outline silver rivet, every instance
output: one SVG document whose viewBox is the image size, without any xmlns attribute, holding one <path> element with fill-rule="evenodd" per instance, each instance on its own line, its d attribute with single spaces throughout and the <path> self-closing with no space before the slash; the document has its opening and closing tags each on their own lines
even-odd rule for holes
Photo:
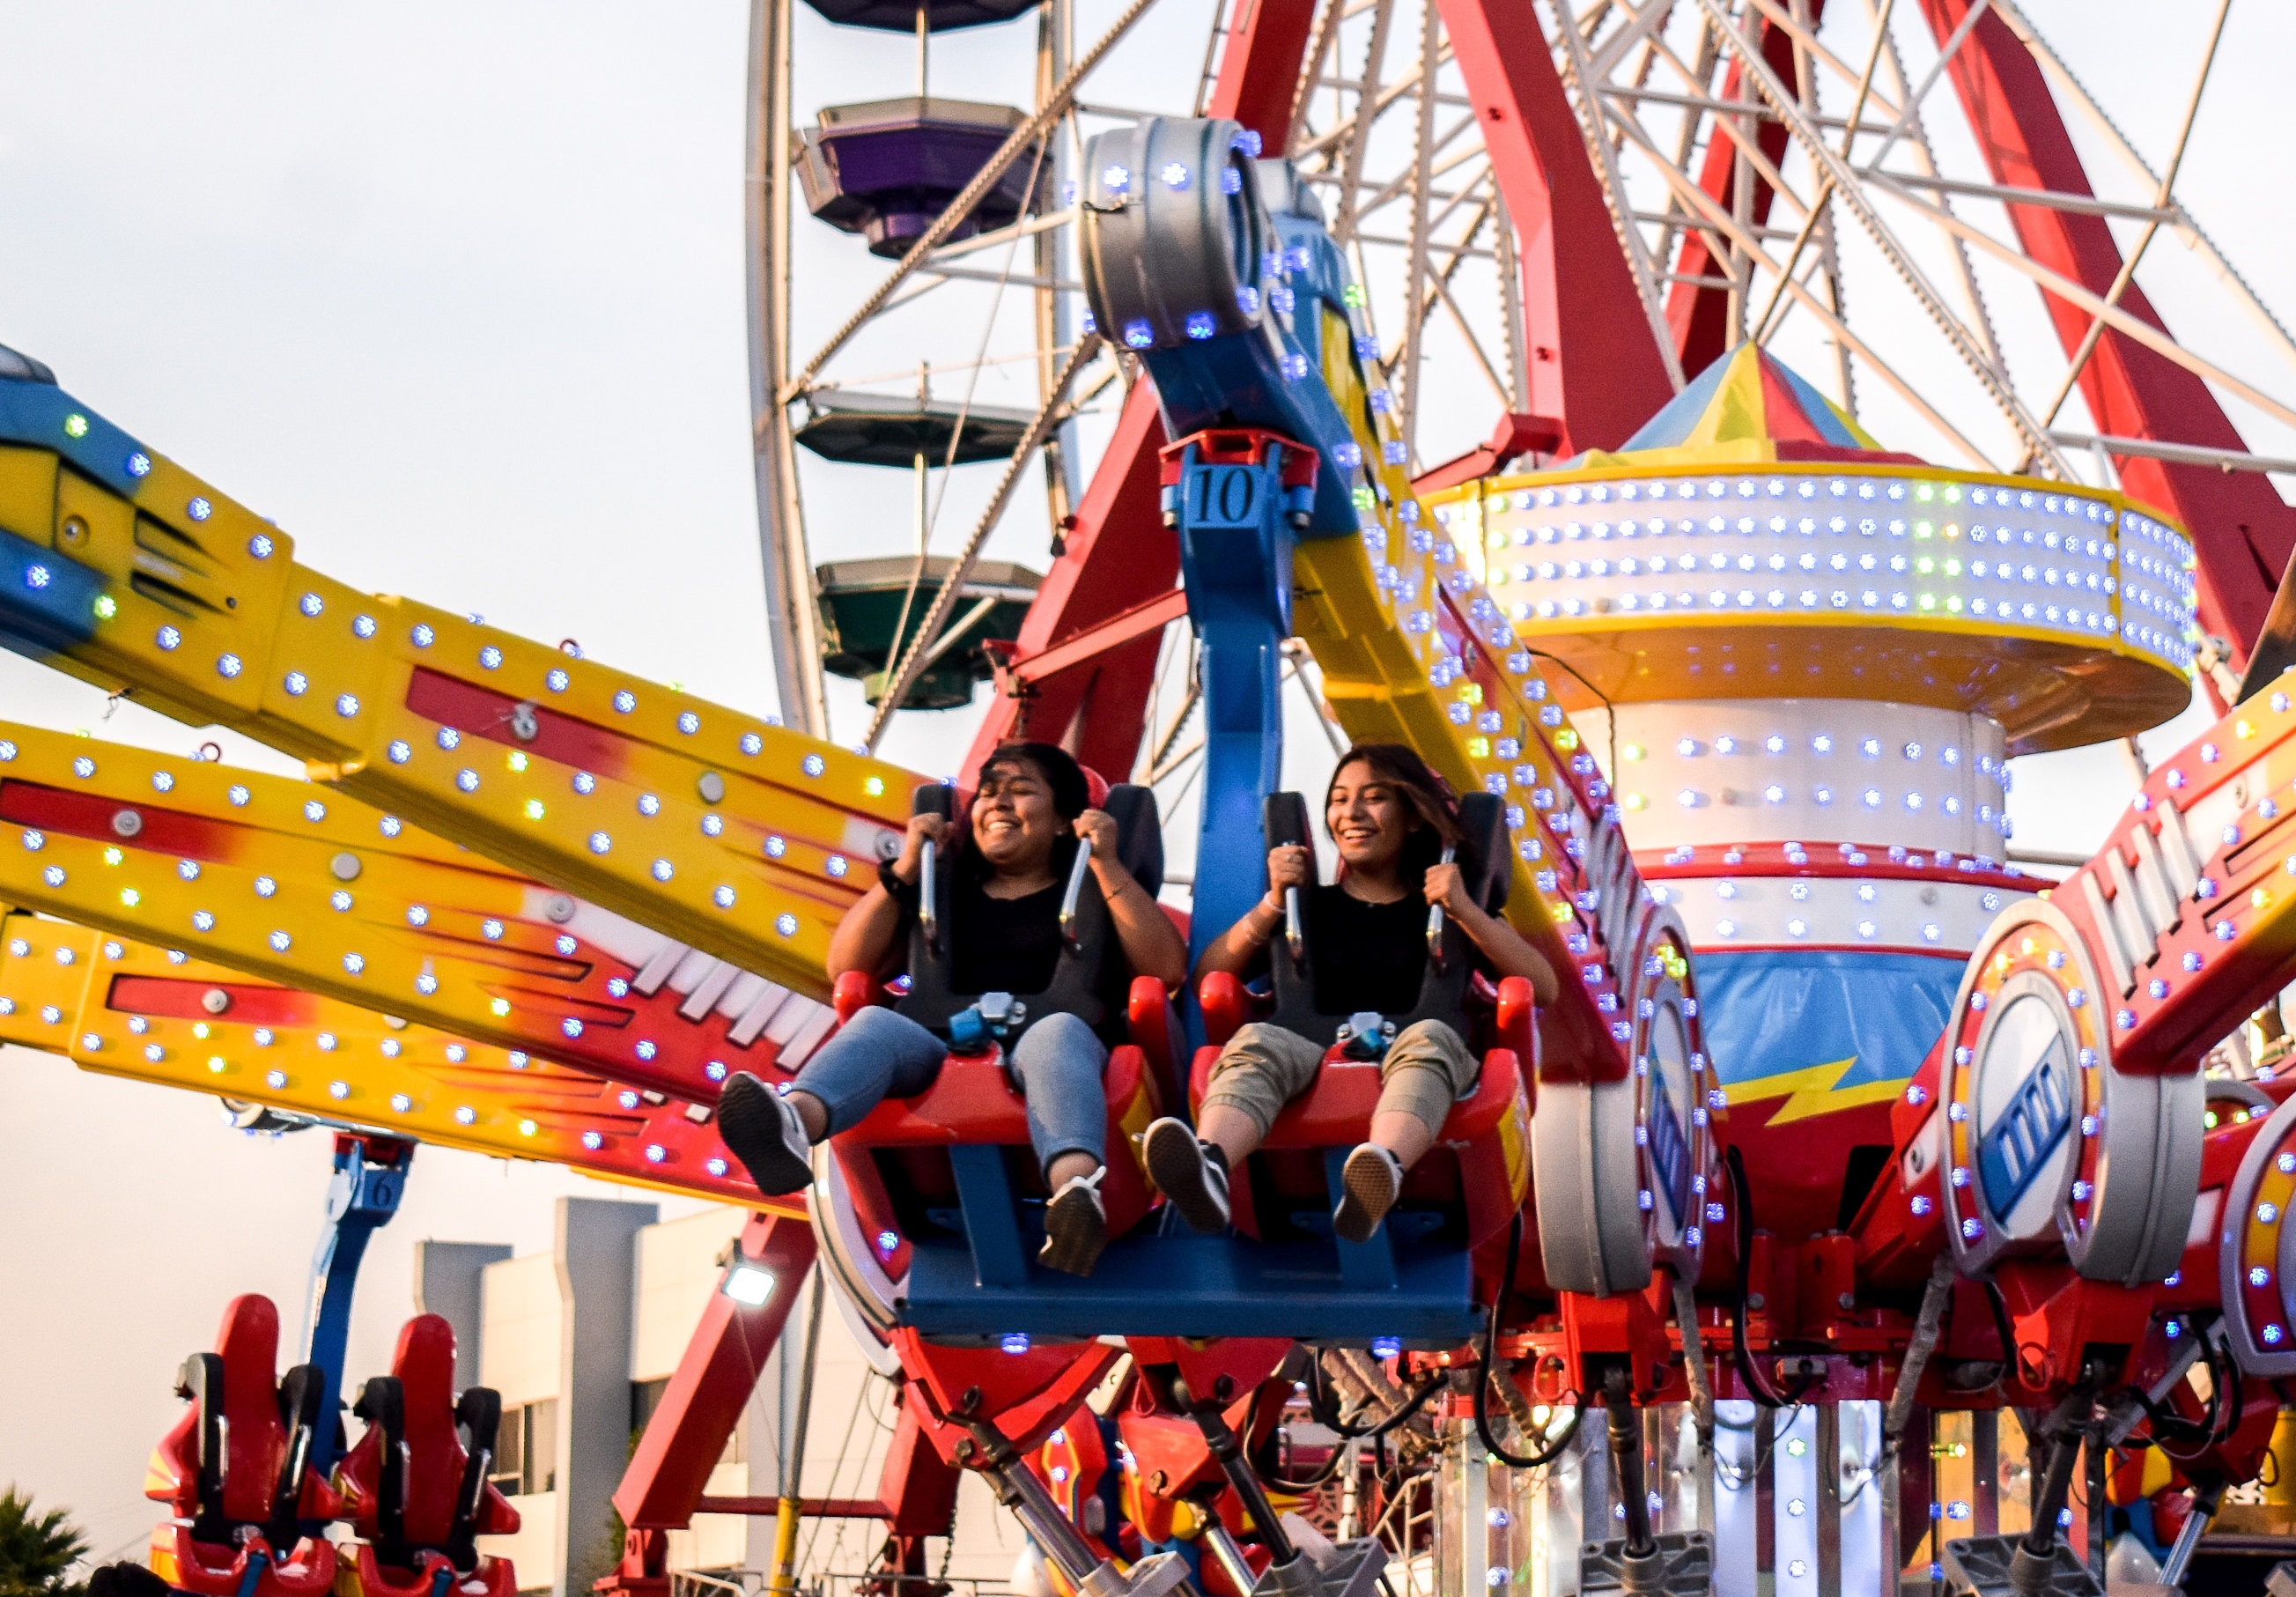
<svg viewBox="0 0 2296 1597">
<path fill-rule="evenodd" d="M 403 1030 L 407 1028 L 409 1023 L 404 1018 L 393 1016 L 383 1016 L 385 1025 L 393 1030 Z"/>
<path fill-rule="evenodd" d="M 522 742 L 531 743 L 537 737 L 539 729 L 537 704 L 532 701 L 521 701 L 513 707 L 510 718 L 510 727 L 514 736 Z"/>
<path fill-rule="evenodd" d="M 330 872 L 337 880 L 347 882 L 357 879 L 362 872 L 362 861 L 355 853 L 346 851 L 334 855 L 330 861 Z"/>
<path fill-rule="evenodd" d="M 143 829 L 144 822 L 140 813 L 131 809 L 122 809 L 115 813 L 111 819 L 111 827 L 116 835 L 123 838 L 132 838 L 137 836 Z"/>
<path fill-rule="evenodd" d="M 563 894 L 551 896 L 545 907 L 545 918 L 554 924 L 565 925 L 572 919 L 576 912 L 576 901 L 572 897 Z"/>
<path fill-rule="evenodd" d="M 697 789 L 704 803 L 714 805 L 723 802 L 726 793 L 726 784 L 722 775 L 714 771 L 706 771 L 698 778 Z"/>
<path fill-rule="evenodd" d="M 232 995 L 225 989 L 217 987 L 207 990 L 201 996 L 201 1008 L 209 1015 L 222 1015 L 231 1008 Z"/>
</svg>

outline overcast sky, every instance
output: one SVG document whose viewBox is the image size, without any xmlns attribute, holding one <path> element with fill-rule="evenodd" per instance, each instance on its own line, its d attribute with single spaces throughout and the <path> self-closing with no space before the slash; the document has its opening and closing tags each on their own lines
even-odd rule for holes
<svg viewBox="0 0 2296 1597">
<path fill-rule="evenodd" d="M 349 582 L 462 608 L 734 705 L 772 707 L 749 463 L 742 235 L 745 6 L 734 0 L 632 4 L 4 4 L 0 31 L 0 341 L 46 359 L 77 396 L 293 532 L 304 559 Z M 106 1554 L 138 1543 L 155 1509 L 137 1497 L 144 1455 L 177 1409 L 168 1389 L 176 1362 L 208 1341 L 231 1293 L 264 1289 L 296 1319 L 326 1175 L 321 1139 L 249 1140 L 224 1129 L 210 1101 L 79 1074 L 56 1060 L 13 1050 L 0 1058 L 0 1477 L 76 1510 Z M 2268 296 L 2289 251 L 2287 209 L 2267 182 L 2291 152 L 2285 13 L 2240 10 L 2188 167 L 2188 193 Z M 423 1235 L 546 1246 L 553 1196 L 606 1190 L 557 1172 L 430 1149 L 420 1155 L 406 1207 L 369 1255 L 349 1362 L 355 1376 L 380 1370 L 408 1304 L 407 1249 Z M 2036 10 L 2156 161 L 2175 122 L 2209 7 L 2061 4 Z M 816 558 L 912 547 L 910 491 L 899 474 L 808 466 Z M 1102 103 L 1187 109 L 1210 0 L 1164 0 L 1091 90 Z M 205 736 L 124 707 L 53 674 L 0 654 L 0 715 L 187 751 Z M 800 10 L 800 111 L 912 89 L 907 41 L 839 33 Z M 2016 802 L 2027 839 L 2086 850 L 2127 792 L 2119 763 L 2092 756 L 2035 769 Z M 1028 97 L 1033 23 L 937 44 L 934 86 L 983 100 Z M 811 345 L 880 268 L 849 242 L 816 227 L 800 234 L 800 344 Z M 947 770 L 972 725 L 960 716 L 905 718 L 885 752 L 927 770 Z M 988 494 L 992 467 L 955 473 L 935 525 L 947 548 Z M 1026 494 L 990 552 L 1043 564 L 1043 501 Z M 848 375 L 906 372 L 921 351 L 897 329 L 857 343 Z M 1032 404 L 1028 371 L 994 367 L 980 377 L 980 403 Z M 971 323 L 953 317 L 925 354 L 945 365 L 967 359 L 983 298 Z M 837 685 L 837 733 L 859 735 L 858 694 Z M 225 737 L 229 759 L 291 770 L 278 756 Z M 1115 8 L 1095 0 L 1079 26 L 1087 37 Z"/>
</svg>

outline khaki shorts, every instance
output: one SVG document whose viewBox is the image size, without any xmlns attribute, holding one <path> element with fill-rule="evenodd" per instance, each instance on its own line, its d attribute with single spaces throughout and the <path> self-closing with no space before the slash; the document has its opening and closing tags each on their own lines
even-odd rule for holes
<svg viewBox="0 0 2296 1597">
<path fill-rule="evenodd" d="M 1307 1091 L 1316 1082 L 1325 1050 L 1297 1033 L 1265 1022 L 1242 1025 L 1223 1049 L 1212 1068 L 1202 1107 L 1226 1106 L 1248 1116 L 1263 1138 L 1284 1105 Z M 1382 1090 L 1375 1113 L 1409 1113 L 1436 1136 L 1455 1104 L 1473 1091 L 1481 1064 L 1454 1030 L 1440 1021 L 1423 1020 L 1402 1029 L 1380 1062 Z"/>
</svg>

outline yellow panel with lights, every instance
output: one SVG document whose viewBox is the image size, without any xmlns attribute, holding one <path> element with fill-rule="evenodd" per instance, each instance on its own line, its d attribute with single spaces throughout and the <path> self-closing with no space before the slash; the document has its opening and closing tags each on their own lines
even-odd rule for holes
<svg viewBox="0 0 2296 1597">
<path fill-rule="evenodd" d="M 363 1129 L 488 1155 L 562 1164 L 601 1178 L 756 1206 L 767 1204 L 723 1147 L 708 1108 L 598 1079 L 555 1065 L 231 972 L 186 956 L 19 910 L 0 918 L 0 1040 L 67 1057 L 88 1071 L 202 1092 L 340 1129 Z"/>
<path fill-rule="evenodd" d="M 0 383 L 0 632 L 11 646 L 195 725 L 226 724 L 312 762 L 313 776 L 784 986 L 818 992 L 829 932 L 883 851 L 896 847 L 916 777 L 893 766 L 407 599 L 365 595 L 295 563 L 291 538 L 46 383 Z"/>
<path fill-rule="evenodd" d="M 820 1001 L 495 864 L 347 796 L 308 783 L 0 722 L 0 899 L 193 956 L 324 997 L 403 1017 L 641 1089 L 708 1104 L 733 1068 L 773 1077 L 793 1069 L 832 1029 L 834 1013 Z"/>
</svg>

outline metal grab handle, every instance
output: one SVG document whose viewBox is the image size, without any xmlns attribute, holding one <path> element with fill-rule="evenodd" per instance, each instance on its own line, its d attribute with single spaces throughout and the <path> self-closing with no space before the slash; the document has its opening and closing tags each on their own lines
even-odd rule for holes
<svg viewBox="0 0 2296 1597">
<path fill-rule="evenodd" d="M 920 852 L 918 885 L 920 891 L 919 920 L 928 948 L 935 953 L 939 952 L 936 883 L 937 863 L 937 844 L 928 836 L 922 842 Z"/>
<path fill-rule="evenodd" d="M 1430 907 L 1427 925 L 1426 938 L 1430 960 L 1437 970 L 1441 970 L 1444 963 L 1444 933 L 1446 913 L 1440 902 Z M 1456 849 L 1454 844 L 1446 844 L 1442 851 L 1439 862 L 1445 864 L 1455 863 Z"/>
<path fill-rule="evenodd" d="M 1089 838 L 1079 838 L 1078 846 L 1059 912 L 1059 925 L 1062 934 L 1071 949 L 1077 948 L 1078 939 L 1075 926 L 1080 895 L 1093 854 L 1092 845 Z"/>
<path fill-rule="evenodd" d="M 1295 968 L 1303 966 L 1305 956 L 1304 930 L 1299 886 L 1292 885 L 1285 887 L 1283 896 L 1284 934 L 1287 948 Z"/>
</svg>

